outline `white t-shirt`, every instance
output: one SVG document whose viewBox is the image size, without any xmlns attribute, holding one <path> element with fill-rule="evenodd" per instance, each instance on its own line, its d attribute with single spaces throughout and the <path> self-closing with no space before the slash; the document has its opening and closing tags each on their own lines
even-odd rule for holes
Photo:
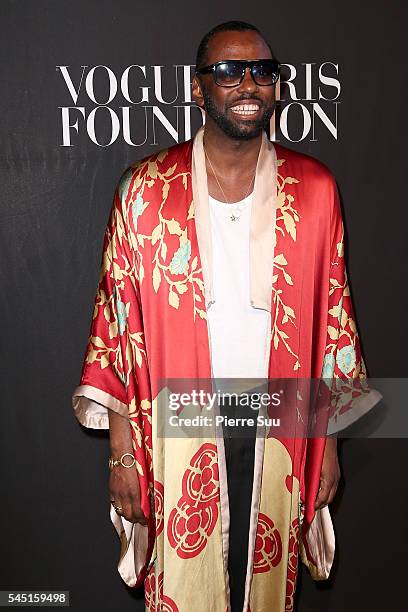
<svg viewBox="0 0 408 612">
<path fill-rule="evenodd" d="M 223 203 L 209 196 L 210 216 L 213 254 L 213 276 L 214 302 L 208 306 L 207 314 L 211 352 L 213 378 L 267 378 L 267 339 L 270 326 L 270 313 L 265 310 L 253 307 L 250 303 L 250 286 L 249 243 L 252 193 L 243 200 L 233 204 Z M 231 220 L 231 214 L 238 218 Z"/>
</svg>

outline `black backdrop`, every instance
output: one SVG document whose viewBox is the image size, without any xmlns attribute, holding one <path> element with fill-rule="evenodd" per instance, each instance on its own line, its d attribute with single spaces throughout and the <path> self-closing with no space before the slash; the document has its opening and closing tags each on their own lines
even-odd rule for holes
<svg viewBox="0 0 408 612">
<path fill-rule="evenodd" d="M 353 299 L 368 370 L 372 377 L 407 377 L 406 352 L 407 341 L 407 211 L 402 157 L 406 103 L 406 10 L 396 1 L 317 0 L 313 2 L 231 1 L 201 3 L 128 0 L 2 1 L 1 6 L 1 146 L 0 157 L 1 324 L 2 367 L 0 445 L 1 526 L 0 589 L 70 589 L 73 610 L 143 610 L 142 594 L 128 591 L 116 570 L 119 542 L 109 519 L 106 460 L 109 452 L 107 434 L 81 429 L 73 414 L 69 398 L 79 379 L 98 276 L 103 233 L 117 179 L 124 168 L 137 158 L 176 142 L 170 128 L 179 116 L 179 140 L 185 140 L 184 116 L 188 116 L 183 77 L 185 66 L 193 65 L 199 38 L 212 26 L 228 19 L 243 19 L 261 27 L 281 62 L 288 64 L 297 91 L 283 90 L 279 114 L 287 117 L 290 140 L 277 130 L 279 142 L 322 159 L 336 175 L 341 194 L 347 235 L 347 259 Z M 303 570 L 299 586 L 299 612 L 399 609 L 403 606 L 407 544 L 405 467 L 408 457 L 406 440 L 350 440 L 344 441 L 341 448 L 343 482 L 333 507 L 337 544 L 335 565 L 329 582 L 315 584 Z M 92 139 L 92 121 L 87 128 L 85 119 L 109 96 L 108 74 L 120 88 L 108 108 L 95 110 L 95 143 Z M 128 106 L 134 144 L 143 142 L 145 127 L 149 135 L 144 145 L 127 145 L 123 136 L 122 107 Z M 132 64 L 146 67 L 129 71 L 129 98 L 138 104 L 127 102 L 119 85 L 124 70 Z M 191 133 L 201 124 L 199 110 L 191 108 Z M 63 133 L 63 113 L 78 127 Z M 115 124 L 115 115 L 120 123 L 118 137 L 108 146 Z M 76 105 L 73 97 L 85 70 Z M 311 116 L 315 130 L 303 130 Z"/>
</svg>

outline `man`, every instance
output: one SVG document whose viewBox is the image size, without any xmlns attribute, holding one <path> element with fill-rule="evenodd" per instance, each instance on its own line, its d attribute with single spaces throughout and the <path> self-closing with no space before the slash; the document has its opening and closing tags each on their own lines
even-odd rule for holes
<svg viewBox="0 0 408 612">
<path fill-rule="evenodd" d="M 210 31 L 199 45 L 193 87 L 194 102 L 205 111 L 205 124 L 191 140 L 145 158 L 128 169 L 119 181 L 105 235 L 101 271 L 90 336 L 79 386 L 74 390 L 73 403 L 78 420 L 87 427 L 109 428 L 111 447 L 110 475 L 111 519 L 122 541 L 118 571 L 129 586 L 145 585 L 146 609 L 185 612 L 240 610 L 256 612 L 292 610 L 299 554 L 315 579 L 327 578 L 333 561 L 334 537 L 327 505 L 333 500 L 340 476 L 335 438 L 302 436 L 298 417 L 290 435 L 276 437 L 269 428 L 264 435 L 249 433 L 234 441 L 206 429 L 192 437 L 160 436 L 165 379 L 204 380 L 218 378 L 294 379 L 298 393 L 303 379 L 360 380 L 366 376 L 348 288 L 343 252 L 343 227 L 335 181 L 323 163 L 270 142 L 265 131 L 275 108 L 275 89 L 280 67 L 258 29 L 242 22 L 227 22 Z M 357 406 L 344 401 L 330 405 L 329 431 L 339 431 L 379 400 L 371 391 Z"/>
</svg>

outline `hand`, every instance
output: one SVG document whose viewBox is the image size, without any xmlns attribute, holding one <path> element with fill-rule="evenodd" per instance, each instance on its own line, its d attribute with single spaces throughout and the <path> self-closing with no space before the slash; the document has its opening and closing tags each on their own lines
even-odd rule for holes
<svg viewBox="0 0 408 612">
<path fill-rule="evenodd" d="M 127 468 L 117 464 L 110 473 L 109 482 L 110 501 L 114 500 L 114 505 L 123 509 L 118 513 L 132 523 L 136 523 L 147 524 L 147 520 L 142 511 L 140 505 L 140 488 L 136 466 Z M 127 452 L 133 455 L 131 430 L 129 419 L 111 409 L 108 411 L 111 448 L 111 455 L 116 458 Z"/>
<path fill-rule="evenodd" d="M 320 479 L 320 489 L 317 495 L 314 508 L 317 510 L 322 508 L 332 502 L 336 493 L 341 474 L 337 454 L 337 439 L 328 437 L 326 443 L 323 460 Z"/>
<path fill-rule="evenodd" d="M 118 513 L 129 521 L 133 523 L 147 524 L 147 520 L 141 509 L 140 502 L 140 487 L 136 467 L 127 468 L 120 465 L 115 466 L 109 477 L 109 489 L 111 502 L 114 499 L 114 505 L 123 509 Z"/>
</svg>

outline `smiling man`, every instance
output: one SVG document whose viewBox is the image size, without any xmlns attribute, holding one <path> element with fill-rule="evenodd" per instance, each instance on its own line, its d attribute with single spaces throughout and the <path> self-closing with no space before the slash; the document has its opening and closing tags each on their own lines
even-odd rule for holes
<svg viewBox="0 0 408 612">
<path fill-rule="evenodd" d="M 112 455 L 109 462 L 111 519 L 122 542 L 118 572 L 129 587 L 145 586 L 146 610 L 194 612 L 287 612 L 293 609 L 299 554 L 315 580 L 327 578 L 333 561 L 334 538 L 328 506 L 335 494 L 340 476 L 335 437 L 308 437 L 300 426 L 308 418 L 299 392 L 303 381 L 323 377 L 326 383 L 338 379 L 344 384 L 366 377 L 344 263 L 343 226 L 335 180 L 323 163 L 269 141 L 267 129 L 275 107 L 275 89 L 281 67 L 259 30 L 249 24 L 234 21 L 219 25 L 206 35 L 199 46 L 193 85 L 193 98 L 205 113 L 205 124 L 191 140 L 158 152 L 131 165 L 119 180 L 105 234 L 99 284 L 80 383 L 72 397 L 77 419 L 86 427 L 109 429 Z M 236 436 L 224 427 L 221 435 L 207 427 L 179 437 L 160 435 L 160 422 L 168 416 L 161 400 L 169 379 L 192 381 L 272 379 L 295 381 L 297 394 L 284 405 L 283 416 L 295 415 L 285 432 L 250 425 Z M 329 431 L 334 433 L 357 418 L 379 400 L 375 395 L 363 395 L 361 403 L 332 402 L 327 413 Z M 221 414 L 247 422 L 248 412 L 233 401 L 219 406 Z"/>
</svg>

